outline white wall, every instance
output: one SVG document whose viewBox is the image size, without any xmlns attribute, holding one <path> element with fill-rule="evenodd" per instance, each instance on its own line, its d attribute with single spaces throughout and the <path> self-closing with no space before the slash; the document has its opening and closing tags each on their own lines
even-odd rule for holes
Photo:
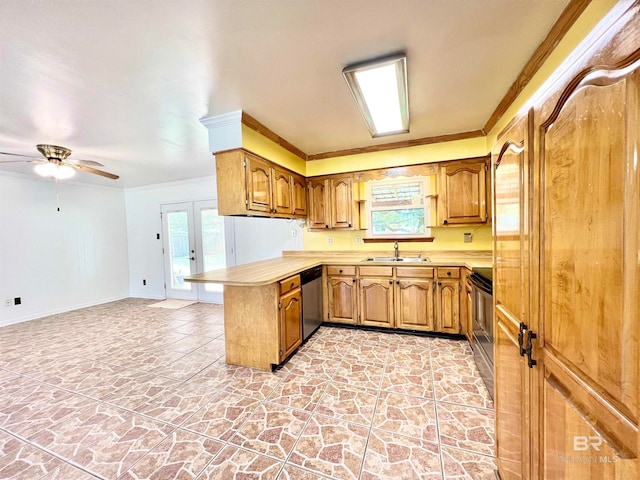
<svg viewBox="0 0 640 480">
<path fill-rule="evenodd" d="M 0 326 L 127 297 L 129 293 L 126 219 L 124 194 L 121 189 L 74 183 L 68 180 L 57 184 L 61 212 L 56 211 L 56 183 L 29 175 L 0 172 Z M 22 305 L 5 307 L 5 299 L 21 297 Z"/>
<path fill-rule="evenodd" d="M 161 205 L 175 203 L 217 199 L 215 175 L 198 179 L 139 187 L 125 190 L 129 254 L 129 274 L 130 296 L 135 297 L 161 299 L 165 298 L 162 241 L 157 239 L 157 234 L 162 232 L 162 225 L 160 215 Z M 286 220 L 239 217 L 233 217 L 235 237 L 235 252 L 237 264 L 279 256 L 283 250 L 302 249 L 302 232 L 297 222 L 290 222 Z M 291 229 L 296 229 L 296 236 L 292 238 Z M 147 285 L 143 286 L 143 279 L 147 281 Z"/>
</svg>

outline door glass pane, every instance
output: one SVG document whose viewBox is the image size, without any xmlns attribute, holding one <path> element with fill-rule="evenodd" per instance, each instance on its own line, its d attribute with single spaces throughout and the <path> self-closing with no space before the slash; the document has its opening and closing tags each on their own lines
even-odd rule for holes
<svg viewBox="0 0 640 480">
<path fill-rule="evenodd" d="M 184 282 L 184 277 L 191 274 L 191 269 L 189 253 L 188 214 L 185 210 L 180 212 L 168 212 L 169 243 L 171 267 L 171 285 L 173 289 L 190 290 L 192 285 Z"/>
<path fill-rule="evenodd" d="M 218 215 L 217 209 L 201 209 L 201 222 L 203 257 L 203 266 L 205 272 L 226 267 L 225 246 L 224 217 Z M 209 292 L 222 292 L 222 285 L 216 284 L 205 284 L 205 290 Z"/>
</svg>

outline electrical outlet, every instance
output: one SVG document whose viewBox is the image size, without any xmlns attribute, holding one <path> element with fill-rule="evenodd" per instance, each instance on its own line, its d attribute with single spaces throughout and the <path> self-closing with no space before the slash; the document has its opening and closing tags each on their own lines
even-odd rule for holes
<svg viewBox="0 0 640 480">
<path fill-rule="evenodd" d="M 295 229 L 291 229 L 291 237 L 297 237 L 297 230 Z"/>
<path fill-rule="evenodd" d="M 332 243 L 332 237 L 328 236 L 330 237 L 327 237 L 327 242 L 330 246 Z"/>
<path fill-rule="evenodd" d="M 6 307 L 9 307 L 13 305 L 12 299 L 6 299 L 5 302 L 4 301 Z"/>
<path fill-rule="evenodd" d="M 15 297 L 14 300 L 14 305 L 20 305 L 21 303 L 21 297 Z"/>
<path fill-rule="evenodd" d="M 468 232 L 470 233 L 464 233 L 464 243 L 471 243 L 472 241 L 472 233 Z"/>
<path fill-rule="evenodd" d="M 360 244 L 362 240 L 361 237 L 357 236 L 356 238 L 355 236 L 355 243 Z"/>
</svg>

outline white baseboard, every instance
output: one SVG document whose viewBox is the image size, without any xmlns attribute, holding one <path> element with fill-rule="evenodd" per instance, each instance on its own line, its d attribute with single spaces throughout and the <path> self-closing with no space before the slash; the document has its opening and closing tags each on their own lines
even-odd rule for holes
<svg viewBox="0 0 640 480">
<path fill-rule="evenodd" d="M 84 303 L 43 312 L 35 313 L 4 321 L 0 321 L 0 327 L 16 324 L 49 316 L 83 308 L 94 306 L 120 300 L 127 298 L 131 298 L 127 295 L 122 296 L 118 296 L 91 302 Z"/>
</svg>

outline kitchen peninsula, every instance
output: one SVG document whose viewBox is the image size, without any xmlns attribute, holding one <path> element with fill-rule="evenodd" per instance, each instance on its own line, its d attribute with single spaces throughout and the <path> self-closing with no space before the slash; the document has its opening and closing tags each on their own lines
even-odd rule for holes
<svg viewBox="0 0 640 480">
<path fill-rule="evenodd" d="M 466 278 L 471 268 L 491 266 L 491 251 L 450 251 L 405 252 L 413 261 L 372 261 L 366 259 L 389 253 L 364 251 L 330 252 L 297 251 L 283 253 L 282 257 L 192 275 L 184 280 L 195 283 L 215 283 L 224 285 L 224 310 L 226 363 L 268 370 L 286 360 L 302 343 L 302 298 L 300 286 L 300 272 L 322 265 L 323 319 L 328 322 L 418 331 L 460 334 L 468 334 L 467 296 L 461 293 L 466 289 Z M 428 257 L 428 261 L 417 261 L 419 254 Z"/>
</svg>

